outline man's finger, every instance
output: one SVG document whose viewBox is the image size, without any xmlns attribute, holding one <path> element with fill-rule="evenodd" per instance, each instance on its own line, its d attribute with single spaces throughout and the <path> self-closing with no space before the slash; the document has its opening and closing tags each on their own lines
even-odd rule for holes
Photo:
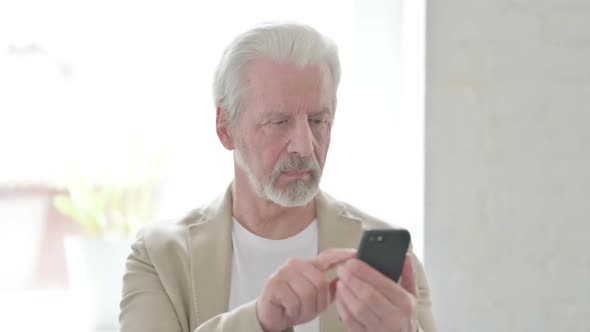
<svg viewBox="0 0 590 332">
<path fill-rule="evenodd" d="M 343 300 L 337 298 L 334 303 L 338 314 L 341 320 L 343 320 L 346 325 L 348 330 L 353 332 L 362 331 L 366 331 L 365 327 L 357 320 L 346 305 Z"/>
<path fill-rule="evenodd" d="M 348 273 L 343 269 L 339 269 L 337 273 L 340 278 L 339 280 L 338 286 L 342 288 L 348 289 L 354 297 L 365 303 L 374 314 L 377 317 L 383 318 L 389 315 L 389 311 L 391 306 L 391 303 L 383 293 L 372 285 L 367 283 L 361 279 L 352 274 Z M 341 287 L 340 284 L 345 286 Z M 338 291 L 340 291 L 339 287 Z"/>
<path fill-rule="evenodd" d="M 301 275 L 313 285 L 315 289 L 316 305 L 316 310 L 319 312 L 323 311 L 331 302 L 330 300 L 329 287 L 329 282 L 325 274 L 313 265 L 305 261 L 299 260 L 295 261 Z"/>
<path fill-rule="evenodd" d="M 381 319 L 374 309 L 384 304 L 380 303 L 367 303 L 356 294 L 354 290 L 341 280 L 337 286 L 337 296 L 340 298 L 347 308 L 351 309 L 355 316 L 356 320 L 364 325 L 368 331 L 374 331 L 376 327 L 380 325 Z M 387 303 L 387 299 L 383 298 L 384 302 Z"/>
<path fill-rule="evenodd" d="M 415 272 L 413 264 L 412 255 L 407 255 L 403 266 L 402 273 L 400 280 L 400 286 L 410 293 L 415 297 L 417 297 L 418 293 L 415 276 Z"/>
<path fill-rule="evenodd" d="M 330 304 L 334 301 L 336 293 L 337 285 L 338 281 L 339 283 L 339 279 L 340 278 L 336 277 L 330 282 L 329 290 L 330 288 Z"/>
<path fill-rule="evenodd" d="M 346 262 L 344 266 L 345 270 L 377 289 L 392 303 L 397 303 L 401 295 L 409 293 L 403 288 L 401 284 L 397 284 L 385 275 L 373 268 L 365 262 L 358 259 L 351 259 Z M 342 275 L 338 275 L 342 279 Z M 402 275 L 404 273 L 402 269 Z"/>
<path fill-rule="evenodd" d="M 312 260 L 312 264 L 322 271 L 326 271 L 331 269 L 336 266 L 356 256 L 356 250 L 352 249 L 329 249 L 324 251 Z"/>
</svg>

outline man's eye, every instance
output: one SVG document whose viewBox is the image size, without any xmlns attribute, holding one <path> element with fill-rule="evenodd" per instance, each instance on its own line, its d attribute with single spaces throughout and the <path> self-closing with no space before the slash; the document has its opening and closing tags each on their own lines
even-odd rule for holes
<svg viewBox="0 0 590 332">
<path fill-rule="evenodd" d="M 283 125 L 287 123 L 287 120 L 280 120 L 276 121 L 272 121 L 271 124 L 278 126 L 279 126 Z"/>
<path fill-rule="evenodd" d="M 319 125 L 325 123 L 325 121 L 321 119 L 309 119 L 309 122 L 315 125 Z"/>
</svg>

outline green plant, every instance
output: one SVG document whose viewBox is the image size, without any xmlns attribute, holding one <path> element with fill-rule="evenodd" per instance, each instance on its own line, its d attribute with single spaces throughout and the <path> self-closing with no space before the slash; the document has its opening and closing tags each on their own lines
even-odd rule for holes
<svg viewBox="0 0 590 332">
<path fill-rule="evenodd" d="M 141 153 L 136 151 L 128 164 L 124 162 L 118 162 L 112 163 L 117 172 L 112 172 L 98 180 L 83 176 L 76 172 L 70 171 L 69 177 L 65 186 L 66 192 L 54 197 L 54 205 L 59 212 L 72 219 L 80 225 L 85 235 L 95 237 L 101 237 L 112 236 L 126 238 L 133 237 L 139 228 L 151 219 L 156 209 L 155 196 L 162 164 L 164 160 L 163 155 L 149 158 L 141 158 Z M 120 161 L 121 159 L 113 158 L 113 160 Z"/>
</svg>

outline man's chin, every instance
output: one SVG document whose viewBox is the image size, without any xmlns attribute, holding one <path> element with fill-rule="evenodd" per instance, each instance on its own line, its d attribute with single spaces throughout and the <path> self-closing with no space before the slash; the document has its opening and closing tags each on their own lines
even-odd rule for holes
<svg viewBox="0 0 590 332">
<path fill-rule="evenodd" d="M 315 179 L 310 177 L 305 179 L 298 179 L 292 180 L 282 184 L 282 186 L 275 186 L 274 188 L 276 192 L 280 192 L 282 194 L 286 194 L 290 196 L 297 196 L 302 193 L 313 193 L 317 192 L 318 188 L 318 184 Z"/>
<path fill-rule="evenodd" d="M 309 203 L 316 196 L 319 191 L 318 183 L 314 181 L 296 180 L 289 183 L 286 187 L 280 188 L 275 188 L 270 192 L 266 192 L 267 198 L 279 205 L 286 207 L 294 207 L 303 206 Z"/>
</svg>

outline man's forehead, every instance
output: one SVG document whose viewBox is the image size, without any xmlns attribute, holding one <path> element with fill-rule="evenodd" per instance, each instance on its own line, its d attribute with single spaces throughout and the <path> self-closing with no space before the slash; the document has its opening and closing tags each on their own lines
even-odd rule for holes
<svg viewBox="0 0 590 332">
<path fill-rule="evenodd" d="M 268 61 L 255 61 L 247 65 L 244 69 L 244 97 L 249 98 L 263 98 L 271 102 L 278 103 L 286 101 L 288 99 L 300 98 L 319 99 L 331 99 L 334 92 L 329 70 L 325 70 L 323 65 L 319 65 L 309 66 L 301 69 L 292 64 L 286 63 L 279 63 Z"/>
<path fill-rule="evenodd" d="M 318 64 L 310 65 L 300 68 L 294 64 L 289 62 L 279 62 L 269 59 L 263 58 L 250 61 L 246 66 L 245 64 L 243 73 L 246 85 L 255 82 L 267 83 L 270 85 L 280 82 L 288 84 L 290 82 L 305 81 L 309 84 L 320 84 L 326 81 L 331 81 L 330 71 L 326 64 Z"/>
<path fill-rule="evenodd" d="M 277 105 L 259 109 L 260 113 L 265 117 L 270 117 L 278 115 L 281 116 L 289 116 L 294 114 L 303 113 L 312 116 L 329 116 L 333 115 L 332 109 L 328 106 L 316 108 L 317 107 L 302 107 L 296 108 L 290 107 L 283 105 Z"/>
</svg>

